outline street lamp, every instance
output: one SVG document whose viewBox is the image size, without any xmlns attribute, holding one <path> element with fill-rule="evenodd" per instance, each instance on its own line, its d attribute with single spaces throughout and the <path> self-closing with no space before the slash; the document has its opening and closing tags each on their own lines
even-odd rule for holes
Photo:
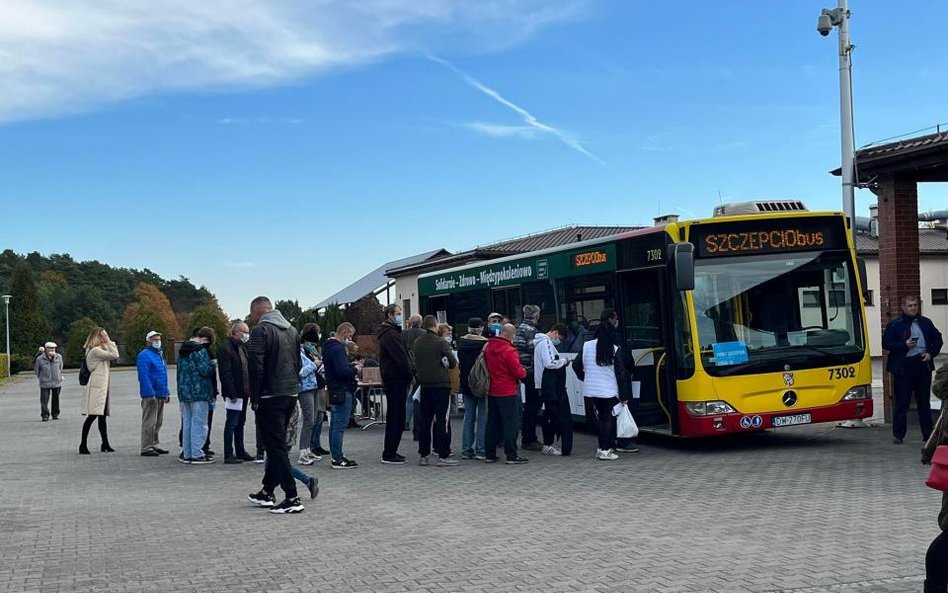
<svg viewBox="0 0 948 593">
<path fill-rule="evenodd" d="M 6 341 L 7 371 L 6 377 L 10 377 L 11 366 L 10 355 L 10 338 L 9 315 L 9 305 L 12 295 L 2 295 L 0 298 L 3 299 L 5 307 L 5 319 Z"/>
<path fill-rule="evenodd" d="M 821 36 L 827 37 L 835 26 L 838 30 L 838 42 L 840 93 L 841 172 L 843 211 L 848 218 L 854 243 L 856 234 L 854 188 L 855 190 L 855 170 L 852 91 L 851 84 L 851 54 L 853 49 L 849 36 L 849 21 L 851 14 L 848 8 L 848 0 L 838 0 L 838 7 L 834 9 L 823 9 L 818 19 L 817 30 Z M 862 419 L 843 421 L 839 426 L 847 428 L 860 428 L 869 426 Z"/>
<path fill-rule="evenodd" d="M 839 54 L 841 147 L 841 167 L 843 210 L 849 219 L 850 226 L 854 237 L 856 232 L 854 199 L 855 177 L 852 87 L 851 86 L 851 54 L 853 49 L 849 37 L 849 26 L 850 12 L 848 8 L 848 0 L 838 0 L 838 7 L 834 9 L 823 9 L 818 21 L 817 30 L 823 37 L 828 36 L 834 27 L 838 28 Z"/>
</svg>

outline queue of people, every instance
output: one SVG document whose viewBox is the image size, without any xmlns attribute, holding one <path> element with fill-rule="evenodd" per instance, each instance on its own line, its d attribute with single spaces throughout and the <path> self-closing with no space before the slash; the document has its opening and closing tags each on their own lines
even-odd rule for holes
<svg viewBox="0 0 948 593">
<path fill-rule="evenodd" d="M 344 322 L 324 341 L 316 324 L 307 324 L 299 333 L 264 296 L 251 302 L 252 331 L 244 321 L 234 320 L 214 356 L 215 332 L 209 327 L 194 328 L 191 338 L 180 347 L 175 377 L 181 418 L 179 462 L 189 465 L 208 465 L 218 461 L 210 446 L 210 429 L 219 394 L 226 412 L 224 435 L 224 464 L 263 463 L 262 487 L 247 497 L 250 502 L 277 514 L 303 511 L 295 482 L 303 484 L 315 498 L 319 482 L 291 463 L 289 453 L 299 437 L 299 466 L 310 466 L 329 455 L 331 469 L 354 469 L 359 464 L 345 455 L 344 437 L 365 363 L 354 344 L 355 327 Z M 540 307 L 524 306 L 524 321 L 519 328 L 497 313 L 468 320 L 468 331 L 453 349 L 453 328 L 431 316 L 411 316 L 404 331 L 401 307 L 389 304 L 377 333 L 381 380 L 387 399 L 385 432 L 380 459 L 383 464 L 404 465 L 408 458 L 399 452 L 404 431 L 414 423 L 419 466 L 458 467 L 452 445 L 449 413 L 452 393 L 463 399 L 464 414 L 460 459 L 498 462 L 497 449 L 503 443 L 505 463 L 515 466 L 529 461 L 519 452 L 535 450 L 554 457 L 572 454 L 572 421 L 566 389 L 566 367 L 571 363 L 556 349 L 567 333 L 559 323 L 544 333 L 539 331 Z M 161 333 L 149 331 L 136 361 L 142 410 L 140 456 L 157 458 L 170 452 L 159 445 L 165 407 L 171 399 Z M 79 453 L 89 455 L 87 440 L 92 424 L 98 422 L 102 452 L 113 452 L 107 433 L 110 393 L 110 363 L 118 358 L 118 347 L 103 328 L 95 328 L 87 338 L 81 380 L 84 386 L 81 410 L 85 416 Z M 615 368 L 619 347 L 614 334 L 602 328 L 601 349 L 592 340 L 577 367 L 593 369 L 585 396 L 604 400 L 596 408 L 600 415 L 599 459 L 615 459 L 615 422 L 606 406 L 626 398 L 618 386 L 628 377 Z M 63 359 L 51 342 L 36 356 L 35 369 L 40 382 L 42 420 L 58 418 Z M 489 392 L 481 397 L 471 389 L 469 375 L 481 355 L 490 378 Z M 246 448 L 245 433 L 248 409 L 253 410 L 258 454 L 253 456 Z M 329 450 L 322 449 L 321 436 L 326 413 L 329 417 Z M 615 313 L 607 312 L 600 327 L 615 330 Z M 597 359 L 597 352 L 610 348 L 614 358 Z M 276 500 L 277 486 L 284 492 L 281 503 Z"/>
</svg>

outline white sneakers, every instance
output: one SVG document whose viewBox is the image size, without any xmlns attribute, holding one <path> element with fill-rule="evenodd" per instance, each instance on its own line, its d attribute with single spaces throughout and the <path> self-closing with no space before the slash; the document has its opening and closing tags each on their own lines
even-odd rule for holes
<svg viewBox="0 0 948 593">
<path fill-rule="evenodd" d="M 543 446 L 541 453 L 544 455 L 557 456 L 561 456 L 562 454 L 561 450 L 552 445 L 550 446 Z"/>
<path fill-rule="evenodd" d="M 619 459 L 619 456 L 611 450 L 607 450 L 597 449 L 596 458 L 600 460 L 615 460 Z"/>
<path fill-rule="evenodd" d="M 315 462 L 321 460 L 322 456 L 313 453 L 308 449 L 301 449 L 298 463 L 301 465 L 311 465 Z"/>
</svg>

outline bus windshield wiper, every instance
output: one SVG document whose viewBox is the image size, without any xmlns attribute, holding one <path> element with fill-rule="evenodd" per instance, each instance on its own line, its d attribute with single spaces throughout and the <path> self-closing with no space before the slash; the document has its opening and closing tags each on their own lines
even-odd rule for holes
<svg viewBox="0 0 948 593">
<path fill-rule="evenodd" d="M 739 371 L 755 368 L 779 362 L 779 359 L 763 358 L 737 364 L 714 368 L 718 371 L 718 376 L 729 376 L 735 374 Z"/>
<path fill-rule="evenodd" d="M 777 346 L 765 349 L 764 352 L 792 352 L 801 349 L 806 349 L 823 355 L 836 356 L 839 354 L 837 353 L 814 346 L 807 344 L 800 345 L 795 345 Z"/>
</svg>

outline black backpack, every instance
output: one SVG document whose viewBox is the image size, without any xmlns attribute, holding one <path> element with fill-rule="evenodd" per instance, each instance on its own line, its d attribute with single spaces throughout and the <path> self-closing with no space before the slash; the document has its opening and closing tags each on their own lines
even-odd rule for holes
<svg viewBox="0 0 948 593">
<path fill-rule="evenodd" d="M 88 367 L 85 359 L 84 358 L 79 370 L 79 384 L 82 386 L 86 386 L 89 381 L 91 373 Z"/>
</svg>

